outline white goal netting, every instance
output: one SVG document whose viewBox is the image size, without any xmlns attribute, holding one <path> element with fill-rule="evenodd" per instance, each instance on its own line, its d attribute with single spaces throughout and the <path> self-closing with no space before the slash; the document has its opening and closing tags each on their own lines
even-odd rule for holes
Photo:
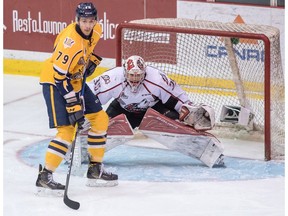
<svg viewBox="0 0 288 216">
<path fill-rule="evenodd" d="M 265 147 L 265 159 L 284 159 L 284 145 L 285 127 L 284 116 L 285 112 L 284 99 L 284 76 L 282 68 L 280 51 L 279 32 L 277 28 L 269 26 L 214 22 L 185 19 L 160 18 L 156 19 L 135 20 L 128 23 L 119 24 L 117 32 L 117 58 L 118 64 L 131 55 L 141 55 L 148 64 L 156 67 L 167 73 L 169 77 L 175 80 L 189 95 L 191 100 L 199 103 L 203 102 L 214 107 L 216 112 L 216 128 L 212 131 L 219 136 L 229 136 L 234 138 L 263 140 Z M 248 108 L 254 115 L 252 125 L 245 126 L 220 121 L 223 105 Z"/>
</svg>

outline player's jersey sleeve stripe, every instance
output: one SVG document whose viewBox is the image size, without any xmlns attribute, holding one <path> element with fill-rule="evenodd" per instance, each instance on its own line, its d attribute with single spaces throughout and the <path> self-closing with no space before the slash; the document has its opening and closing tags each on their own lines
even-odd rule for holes
<svg viewBox="0 0 288 216">
<path fill-rule="evenodd" d="M 53 64 L 53 69 L 58 73 L 62 75 L 66 75 L 67 74 L 67 70 L 64 70 L 57 66 L 58 65 Z"/>
</svg>

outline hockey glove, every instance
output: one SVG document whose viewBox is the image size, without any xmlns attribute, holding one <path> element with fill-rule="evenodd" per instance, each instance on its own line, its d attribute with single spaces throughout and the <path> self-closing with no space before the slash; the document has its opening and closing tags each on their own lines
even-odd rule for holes
<svg viewBox="0 0 288 216">
<path fill-rule="evenodd" d="M 215 113 L 213 108 L 207 105 L 203 104 L 196 105 L 194 104 L 183 104 L 181 108 L 180 117 L 179 115 L 179 120 L 193 127 L 197 130 L 209 130 L 213 128 L 215 123 Z"/>
<path fill-rule="evenodd" d="M 101 63 L 102 59 L 103 58 L 93 53 L 92 54 L 89 61 L 88 65 L 85 72 L 87 76 L 87 77 L 91 76 L 94 72 L 97 66 Z"/>
<path fill-rule="evenodd" d="M 74 91 L 73 91 L 64 96 L 64 97 L 66 100 L 66 108 L 68 115 L 69 121 L 71 125 L 75 126 L 76 123 L 78 123 L 78 127 L 81 129 L 85 121 L 83 107 L 82 109 L 82 104 L 80 100 Z"/>
</svg>

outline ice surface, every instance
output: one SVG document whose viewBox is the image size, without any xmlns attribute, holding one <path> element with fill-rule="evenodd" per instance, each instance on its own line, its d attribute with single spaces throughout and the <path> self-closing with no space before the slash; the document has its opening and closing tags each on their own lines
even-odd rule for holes
<svg viewBox="0 0 288 216">
<path fill-rule="evenodd" d="M 116 171 L 119 175 L 119 186 L 111 188 L 89 188 L 85 186 L 85 178 L 79 175 L 71 177 L 68 195 L 72 199 L 81 202 L 80 209 L 76 211 L 68 208 L 60 197 L 38 197 L 34 195 L 38 163 L 44 160 L 45 145 L 56 131 L 48 129 L 48 118 L 38 79 L 34 77 L 4 75 L 3 138 L 4 142 L 3 153 L 3 198 L 4 216 L 49 216 L 77 215 L 122 216 L 158 216 L 162 215 L 169 216 L 213 216 L 266 216 L 277 216 L 284 215 L 285 182 L 284 171 L 284 164 L 279 165 L 275 162 L 265 162 L 258 159 L 263 158 L 263 146 L 258 143 L 252 143 L 229 140 L 224 140 L 227 163 L 227 169 L 210 169 L 195 160 L 163 148 L 156 142 L 142 137 L 131 141 L 125 145 L 117 147 L 106 154 L 105 159 L 105 166 L 111 171 Z M 55 180 L 64 183 L 66 178 L 66 167 L 63 163 L 54 175 Z M 242 158 L 253 158 L 258 160 L 246 160 Z"/>
</svg>

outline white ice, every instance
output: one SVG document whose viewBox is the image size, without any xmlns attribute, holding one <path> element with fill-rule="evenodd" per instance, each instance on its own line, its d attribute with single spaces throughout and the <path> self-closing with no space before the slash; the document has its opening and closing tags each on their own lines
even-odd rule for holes
<svg viewBox="0 0 288 216">
<path fill-rule="evenodd" d="M 70 184 L 68 193 L 70 198 L 81 203 L 80 209 L 76 211 L 67 207 L 59 197 L 38 197 L 34 195 L 37 172 L 37 168 L 26 165 L 19 158 L 19 151 L 32 144 L 55 135 L 55 130 L 48 129 L 48 120 L 46 109 L 37 77 L 4 75 L 3 80 L 4 87 L 3 126 L 4 143 L 3 152 L 3 196 L 4 200 L 3 204 L 5 216 L 52 216 L 84 215 L 113 216 L 165 216 L 267 216 L 284 216 L 285 181 L 285 177 L 279 177 L 256 180 L 217 181 L 175 182 L 127 181 L 120 180 L 118 187 L 106 188 L 89 188 L 85 186 L 85 179 L 78 176 L 71 176 Z M 257 158 L 263 158 L 263 146 L 258 144 L 237 143 L 230 142 L 226 146 L 226 155 Z M 54 180 L 64 183 L 67 174 L 55 172 Z M 154 145 L 150 140 L 143 141 L 145 146 Z M 137 140 L 130 142 L 133 145 L 137 145 Z"/>
</svg>

